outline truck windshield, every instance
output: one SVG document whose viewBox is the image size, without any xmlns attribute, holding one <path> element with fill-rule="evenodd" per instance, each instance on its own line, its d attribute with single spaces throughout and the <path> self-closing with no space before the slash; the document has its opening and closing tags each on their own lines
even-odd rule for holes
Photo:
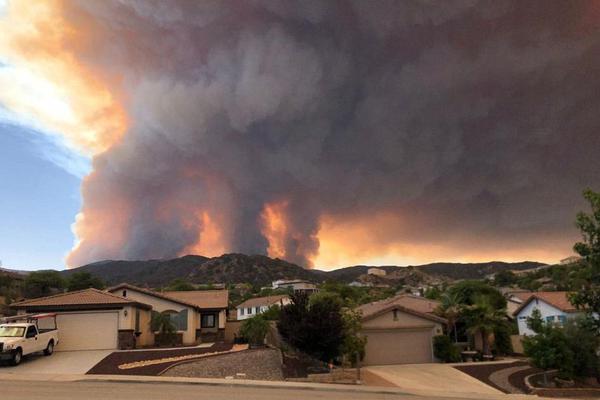
<svg viewBox="0 0 600 400">
<path fill-rule="evenodd" d="M 24 335 L 25 329 L 24 327 L 4 326 L 0 326 L 0 337 L 21 337 Z"/>
</svg>

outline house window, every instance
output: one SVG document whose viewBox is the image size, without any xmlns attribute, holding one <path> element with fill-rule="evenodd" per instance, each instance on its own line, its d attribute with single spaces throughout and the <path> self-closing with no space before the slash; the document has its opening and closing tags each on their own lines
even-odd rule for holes
<svg viewBox="0 0 600 400">
<path fill-rule="evenodd" d="M 396 321 L 398 320 L 398 311 L 399 310 L 395 309 L 393 311 L 393 320 Z"/>
<path fill-rule="evenodd" d="M 242 308 L 240 310 L 240 314 L 242 317 L 245 313 L 245 310 L 246 309 Z"/>
<path fill-rule="evenodd" d="M 260 307 L 255 307 L 255 313 L 260 313 Z"/>
<path fill-rule="evenodd" d="M 252 314 L 252 308 L 250 307 L 248 308 L 247 309 L 247 314 Z"/>
<path fill-rule="evenodd" d="M 127 290 L 123 290 L 122 293 L 122 297 L 126 297 L 127 295 Z"/>
<path fill-rule="evenodd" d="M 201 317 L 201 328 L 214 328 L 215 326 L 215 321 L 216 319 L 214 314 L 202 314 Z"/>
<path fill-rule="evenodd" d="M 554 316 L 547 316 L 546 318 L 546 322 L 550 323 L 554 321 Z"/>
<path fill-rule="evenodd" d="M 186 331 L 187 329 L 188 310 L 185 309 L 179 312 L 172 310 L 168 310 L 161 313 L 155 312 L 157 311 L 152 311 L 153 316 L 151 325 L 153 331 L 160 331 L 162 323 L 161 318 L 157 318 L 159 314 L 168 315 L 171 325 L 178 331 Z"/>
<path fill-rule="evenodd" d="M 565 324 L 567 319 L 566 316 L 562 315 L 558 316 L 558 319 L 561 324 Z"/>
</svg>

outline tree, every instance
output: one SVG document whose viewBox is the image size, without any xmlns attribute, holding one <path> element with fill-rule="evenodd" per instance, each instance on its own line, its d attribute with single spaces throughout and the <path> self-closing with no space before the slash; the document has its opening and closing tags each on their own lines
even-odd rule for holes
<svg viewBox="0 0 600 400">
<path fill-rule="evenodd" d="M 564 331 L 544 322 L 541 317 L 539 310 L 535 309 L 527 321 L 529 328 L 537 334 L 523 338 L 524 354 L 529 357 L 534 366 L 545 371 L 552 369 L 559 369 L 562 378 L 571 378 L 573 374 L 573 355 L 570 348 Z M 544 372 L 544 381 L 547 385 L 547 374 Z"/>
<path fill-rule="evenodd" d="M 436 312 L 442 316 L 448 321 L 448 326 L 452 329 L 447 333 L 453 332 L 454 336 L 454 342 L 456 343 L 458 340 L 458 336 L 456 327 L 456 323 L 460 316 L 462 309 L 462 304 L 460 303 L 458 294 L 454 293 L 446 292 L 440 297 L 441 303 L 437 311 Z"/>
<path fill-rule="evenodd" d="M 600 194 L 589 189 L 584 192 L 584 198 L 590 203 L 591 209 L 591 213 L 581 212 L 577 214 L 576 221 L 576 225 L 580 230 L 584 240 L 575 244 L 574 249 L 578 254 L 584 258 L 585 269 L 581 280 L 582 284 L 577 293 L 573 294 L 571 300 L 578 307 L 586 310 L 589 315 L 600 313 Z M 596 328 L 600 329 L 600 320 L 596 319 Z"/>
<path fill-rule="evenodd" d="M 74 272 L 71 276 L 67 278 L 66 285 L 68 291 L 74 291 L 86 289 L 88 288 L 103 289 L 105 286 L 104 282 L 98 277 L 93 276 L 92 274 L 86 271 L 77 271 L 79 272 Z"/>
<path fill-rule="evenodd" d="M 291 295 L 291 304 L 287 305 L 282 308 L 278 325 L 279 332 L 292 346 L 314 357 L 327 362 L 332 360 L 339 356 L 344 338 L 344 323 L 342 315 L 342 301 L 336 293 L 320 292 L 309 297 L 304 292 Z"/>
<path fill-rule="evenodd" d="M 153 311 L 151 315 L 151 327 L 152 331 L 159 333 L 155 337 L 157 344 L 162 345 L 176 345 L 176 328 L 170 316 L 170 314 L 165 312 L 161 313 Z"/>
<path fill-rule="evenodd" d="M 344 328 L 344 337 L 340 349 L 341 354 L 352 363 L 356 363 L 358 360 L 362 360 L 365 355 L 365 347 L 368 339 L 360 334 L 362 327 L 362 316 L 359 311 L 347 309 L 343 312 L 342 316 Z"/>
<path fill-rule="evenodd" d="M 474 304 L 464 307 L 463 312 L 467 327 L 468 332 L 473 335 L 480 334 L 482 341 L 482 351 L 484 355 L 491 355 L 489 340 L 489 336 L 505 321 L 506 309 L 498 309 L 488 296 L 480 296 L 475 299 Z"/>
<path fill-rule="evenodd" d="M 456 296 L 459 303 L 466 305 L 474 305 L 477 299 L 483 296 L 487 297 L 491 305 L 498 309 L 506 309 L 506 300 L 502 294 L 498 290 L 482 281 L 467 280 L 458 283 L 449 289 L 449 294 Z"/>
<path fill-rule="evenodd" d="M 516 283 L 517 279 L 517 277 L 512 271 L 508 270 L 503 270 L 495 274 L 494 279 L 494 284 L 501 287 L 510 286 Z"/>
<path fill-rule="evenodd" d="M 248 341 L 251 346 L 259 346 L 264 345 L 264 340 L 269 328 L 269 323 L 261 313 L 251 318 L 244 320 L 241 325 L 240 330 L 240 335 Z"/>
<path fill-rule="evenodd" d="M 280 315 L 281 311 L 281 307 L 277 304 L 274 304 L 261 314 L 263 318 L 267 320 L 268 321 L 275 321 L 279 320 Z"/>
<path fill-rule="evenodd" d="M 28 274 L 24 282 L 24 293 L 25 297 L 32 298 L 46 296 L 61 290 L 65 287 L 65 282 L 61 275 L 58 271 L 48 270 L 46 271 L 35 271 Z"/>
</svg>

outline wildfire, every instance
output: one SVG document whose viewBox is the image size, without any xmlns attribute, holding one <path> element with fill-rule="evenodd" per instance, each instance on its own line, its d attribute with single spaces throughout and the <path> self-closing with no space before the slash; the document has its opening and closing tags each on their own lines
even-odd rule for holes
<svg viewBox="0 0 600 400">
<path fill-rule="evenodd" d="M 227 251 L 222 234 L 217 223 L 213 219 L 208 212 L 203 211 L 198 213 L 197 214 L 197 218 L 202 226 L 198 240 L 194 245 L 188 247 L 181 252 L 180 256 L 191 254 L 196 254 L 209 257 L 218 256 L 226 252 Z"/>
<path fill-rule="evenodd" d="M 282 201 L 265 204 L 261 219 L 263 229 L 262 232 L 269 244 L 267 251 L 269 256 L 275 258 L 285 258 L 286 254 L 286 250 L 285 241 L 287 233 L 286 219 L 286 209 L 288 205 L 288 201 Z"/>
</svg>

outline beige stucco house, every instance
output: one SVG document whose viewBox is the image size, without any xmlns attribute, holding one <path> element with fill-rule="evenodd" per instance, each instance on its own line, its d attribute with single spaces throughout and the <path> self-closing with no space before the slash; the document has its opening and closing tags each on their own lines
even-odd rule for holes
<svg viewBox="0 0 600 400">
<path fill-rule="evenodd" d="M 78 291 L 60 294 L 13 303 L 10 307 L 16 310 L 18 314 L 25 314 L 45 312 L 57 313 L 57 325 L 59 329 L 59 343 L 56 348 L 57 351 L 77 350 L 105 350 L 130 348 L 151 345 L 154 340 L 154 335 L 150 328 L 151 306 L 132 299 L 126 299 L 116 295 L 95 289 L 87 289 Z"/>
<path fill-rule="evenodd" d="M 187 345 L 207 341 L 223 340 L 228 304 L 228 290 L 176 291 L 158 292 L 124 283 L 107 289 L 107 291 L 124 298 L 148 304 L 152 307 L 152 312 L 168 313 L 181 339 L 181 343 Z"/>
<path fill-rule="evenodd" d="M 362 315 L 362 335 L 366 336 L 367 340 L 364 365 L 406 364 L 435 362 L 432 340 L 434 336 L 442 334 L 447 321 L 433 313 L 438 306 L 439 302 L 412 295 L 401 295 L 385 300 L 366 304 L 357 308 Z"/>
</svg>

